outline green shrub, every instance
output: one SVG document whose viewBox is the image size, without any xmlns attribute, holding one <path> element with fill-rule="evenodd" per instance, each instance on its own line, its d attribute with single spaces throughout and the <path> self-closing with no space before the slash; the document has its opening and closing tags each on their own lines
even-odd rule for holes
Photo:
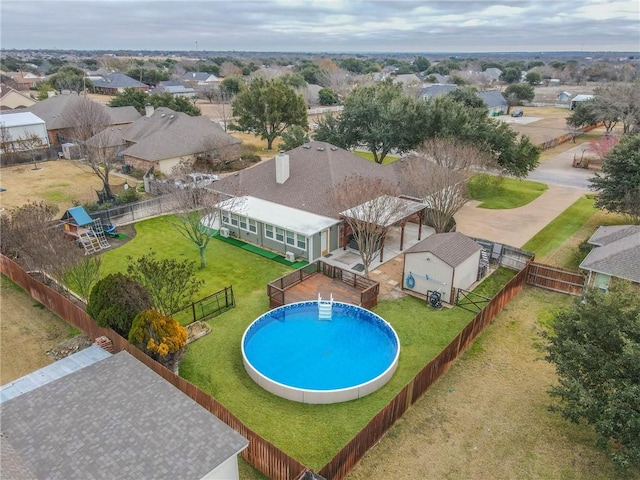
<svg viewBox="0 0 640 480">
<path fill-rule="evenodd" d="M 147 290 L 141 285 L 120 273 L 108 275 L 96 283 L 91 292 L 87 306 L 87 313 L 93 317 L 100 326 L 112 329 L 127 338 L 134 318 L 142 311 L 153 307 L 151 297 Z"/>
</svg>

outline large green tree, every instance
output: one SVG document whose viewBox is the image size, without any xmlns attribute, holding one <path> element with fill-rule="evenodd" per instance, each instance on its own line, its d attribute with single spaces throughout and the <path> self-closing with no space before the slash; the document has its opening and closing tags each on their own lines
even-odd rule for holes
<svg viewBox="0 0 640 480">
<path fill-rule="evenodd" d="M 247 88 L 239 93 L 232 103 L 232 107 L 236 121 L 231 127 L 232 129 L 254 134 L 267 141 L 267 149 L 272 149 L 273 141 L 288 128 L 297 125 L 306 130 L 308 128 L 306 103 L 302 95 L 297 94 L 293 88 L 279 79 L 267 80 L 257 78 L 251 82 Z"/>
<path fill-rule="evenodd" d="M 616 463 L 623 466 L 640 466 L 640 297 L 636 289 L 629 284 L 620 282 L 612 286 L 608 293 L 603 293 L 596 289 L 588 290 L 583 299 L 577 299 L 572 306 L 556 313 L 552 332 L 549 336 L 548 359 L 555 365 L 558 375 L 558 384 L 549 393 L 559 401 L 552 408 L 560 412 L 565 418 L 577 423 L 583 421 L 593 426 L 598 435 L 598 443 L 607 448 Z"/>
<path fill-rule="evenodd" d="M 374 85 L 357 87 L 344 103 L 344 109 L 337 121 L 337 129 L 342 137 L 341 146 L 352 148 L 364 144 L 372 154 L 376 163 L 382 163 L 387 155 L 392 151 L 402 154 L 416 147 L 422 141 L 427 119 L 426 107 L 423 101 L 413 99 L 404 94 L 401 84 L 385 81 Z M 325 129 L 316 131 L 316 140 L 331 142 L 329 132 Z"/>
<path fill-rule="evenodd" d="M 611 152 L 603 157 L 602 173 L 597 175 L 590 180 L 592 188 L 598 191 L 597 206 L 606 210 L 627 215 L 636 223 L 640 223 L 640 135 L 624 136 L 619 144 L 615 146 Z"/>
<path fill-rule="evenodd" d="M 525 83 L 515 83 L 510 85 L 504 90 L 504 95 L 507 100 L 509 104 L 509 107 L 514 106 L 521 105 L 523 101 L 532 101 L 535 96 L 534 88 L 532 85 Z"/>
<path fill-rule="evenodd" d="M 162 107 L 166 107 L 178 112 L 186 113 L 191 116 L 197 116 L 201 115 L 201 110 L 185 97 L 175 97 L 169 93 L 157 94 L 148 94 L 143 91 L 133 88 L 128 88 L 111 99 L 109 106 L 113 107 L 126 106 L 132 106 L 142 114 L 145 112 L 145 105 L 150 104 L 156 108 Z"/>
<path fill-rule="evenodd" d="M 525 177 L 537 167 L 541 150 L 526 136 L 520 136 L 505 123 L 497 121 L 487 116 L 486 108 L 473 108 L 461 101 L 456 101 L 456 98 L 446 95 L 427 100 L 428 118 L 425 138 L 452 138 L 473 144 L 483 152 L 488 154 L 497 164 L 499 169 L 505 173 L 521 178 Z"/>
<path fill-rule="evenodd" d="M 90 80 L 85 78 L 85 74 L 83 70 L 76 67 L 67 66 L 60 69 L 47 80 L 57 91 L 69 90 L 78 93 L 93 86 Z"/>
</svg>

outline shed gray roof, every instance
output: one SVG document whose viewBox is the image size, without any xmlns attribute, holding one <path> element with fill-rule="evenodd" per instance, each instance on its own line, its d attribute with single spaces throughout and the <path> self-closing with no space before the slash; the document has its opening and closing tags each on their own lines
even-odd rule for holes
<svg viewBox="0 0 640 480">
<path fill-rule="evenodd" d="M 431 235 L 405 251 L 406 254 L 429 252 L 436 256 L 449 265 L 454 268 L 458 266 L 482 248 L 480 245 L 470 238 L 458 232 L 450 232 Z"/>
<path fill-rule="evenodd" d="M 634 225 L 624 226 L 600 226 L 588 242 L 597 246 L 590 252 L 580 265 L 582 269 L 640 283 L 640 226 Z"/>
<path fill-rule="evenodd" d="M 128 478 L 133 479 L 158 479 L 162 478 L 199 479 L 245 448 L 248 441 L 126 352 L 121 352 L 2 404 L 2 439 L 7 441 L 34 477 L 71 480 Z"/>
<path fill-rule="evenodd" d="M 400 193 L 410 196 L 416 196 L 403 182 L 406 177 L 404 170 L 409 162 L 421 160 L 411 158 L 403 159 L 388 165 L 382 165 L 369 161 L 343 149 L 335 147 L 325 142 L 312 141 L 307 144 L 287 152 L 289 159 L 290 177 L 282 184 L 276 184 L 276 176 L 275 157 L 254 166 L 224 178 L 214 184 L 215 189 L 223 193 L 234 196 L 241 195 L 248 195 L 331 218 L 339 218 L 340 211 L 331 200 L 330 191 L 348 177 L 356 175 L 366 178 L 378 179 L 392 185 L 399 185 Z"/>
<path fill-rule="evenodd" d="M 129 144 L 133 144 L 124 150 L 122 154 L 150 161 L 156 161 L 184 156 L 189 156 L 203 152 L 212 148 L 242 143 L 240 140 L 224 132 L 220 126 L 212 122 L 208 117 L 200 116 L 193 117 L 165 107 L 160 107 L 149 117 L 143 116 L 131 124 L 119 129 L 109 129 L 100 133 L 88 141 L 89 146 L 109 145 L 111 146 Z M 106 135 L 110 139 L 105 143 Z"/>
<path fill-rule="evenodd" d="M 94 86 L 100 88 L 138 88 L 147 87 L 147 85 L 141 82 L 121 73 L 108 73 L 110 74 L 103 75 L 101 79 L 95 80 L 93 82 Z"/>
</svg>

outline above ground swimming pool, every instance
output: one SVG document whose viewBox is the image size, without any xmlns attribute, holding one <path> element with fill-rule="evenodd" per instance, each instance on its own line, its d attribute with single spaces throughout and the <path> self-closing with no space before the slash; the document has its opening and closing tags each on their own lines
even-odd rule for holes
<svg viewBox="0 0 640 480">
<path fill-rule="evenodd" d="M 398 337 L 392 327 L 379 316 L 363 308 L 339 302 L 320 302 L 313 301 L 296 303 L 277 308 L 261 316 L 248 327 L 242 339 L 243 362 L 248 375 L 264 389 L 278 396 L 298 402 L 319 404 L 335 403 L 360 398 L 380 388 L 389 381 L 396 369 L 400 350 Z"/>
</svg>

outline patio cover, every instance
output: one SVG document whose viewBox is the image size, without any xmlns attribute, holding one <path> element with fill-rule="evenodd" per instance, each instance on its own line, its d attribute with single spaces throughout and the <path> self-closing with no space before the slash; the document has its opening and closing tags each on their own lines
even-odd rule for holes
<svg viewBox="0 0 640 480">
<path fill-rule="evenodd" d="M 341 216 L 363 221 L 367 218 L 362 218 L 362 214 L 374 210 L 378 219 L 382 219 L 384 223 L 378 225 L 385 228 L 392 226 L 405 219 L 425 209 L 428 205 L 419 201 L 412 200 L 399 197 L 392 197 L 383 195 L 340 213 Z M 374 205 L 379 202 L 382 207 L 390 209 L 388 212 L 379 212 Z"/>
<path fill-rule="evenodd" d="M 309 237 L 341 222 L 339 220 L 319 215 L 250 196 L 243 196 L 226 200 L 216 205 L 219 209 L 247 217 L 262 223 L 265 223 Z"/>
</svg>

